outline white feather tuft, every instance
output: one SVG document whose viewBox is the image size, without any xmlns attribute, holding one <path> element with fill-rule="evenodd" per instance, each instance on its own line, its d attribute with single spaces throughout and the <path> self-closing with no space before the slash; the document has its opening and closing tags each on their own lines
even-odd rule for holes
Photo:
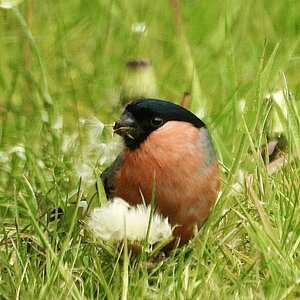
<svg viewBox="0 0 300 300">
<path fill-rule="evenodd" d="M 140 241 L 145 240 L 149 223 L 149 219 L 151 215 L 151 207 L 141 204 L 133 207 L 131 206 L 121 198 L 116 198 L 99 208 L 95 208 L 92 212 L 88 224 L 91 228 L 96 236 L 106 241 L 117 242 L 126 239 L 130 241 Z M 172 229 L 167 218 L 164 218 L 154 211 L 152 218 L 152 223 L 150 228 L 148 241 L 150 245 L 152 245 L 164 239 L 166 239 L 172 236 Z"/>
</svg>

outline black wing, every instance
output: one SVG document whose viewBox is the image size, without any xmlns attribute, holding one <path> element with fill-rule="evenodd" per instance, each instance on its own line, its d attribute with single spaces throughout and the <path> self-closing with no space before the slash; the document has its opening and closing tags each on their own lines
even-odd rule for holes
<svg viewBox="0 0 300 300">
<path fill-rule="evenodd" d="M 106 193 L 107 198 L 112 198 L 114 195 L 114 181 L 116 173 L 119 169 L 123 163 L 124 159 L 124 154 L 122 151 L 119 155 L 111 165 L 111 166 L 106 169 L 100 176 L 103 183 L 104 188 Z"/>
</svg>

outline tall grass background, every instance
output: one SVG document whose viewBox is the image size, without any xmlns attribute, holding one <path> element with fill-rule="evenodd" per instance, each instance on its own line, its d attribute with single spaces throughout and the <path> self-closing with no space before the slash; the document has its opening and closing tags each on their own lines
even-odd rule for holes
<svg viewBox="0 0 300 300">
<path fill-rule="evenodd" d="M 300 212 L 299 199 L 300 179 L 299 160 L 300 138 L 299 114 L 300 52 L 300 2 L 291 0 L 273 1 L 240 1 L 236 0 L 216 1 L 85 1 L 39 1 L 25 0 L 11 9 L 0 9 L 0 299 L 201 299 L 295 299 L 300 297 Z M 104 201 L 102 190 L 95 191 L 95 184 L 113 152 L 109 143 L 111 139 L 108 125 L 99 138 L 108 151 L 99 153 L 90 149 L 89 130 L 85 125 L 86 117 L 95 116 L 106 125 L 112 124 L 120 114 L 119 100 L 124 78 L 126 61 L 138 58 L 147 58 L 152 62 L 157 84 L 157 92 L 151 96 L 180 103 L 183 92 L 191 93 L 190 109 L 201 117 L 210 129 L 221 168 L 222 190 L 210 217 L 195 239 L 187 246 L 161 261 L 153 261 L 144 254 L 133 259 L 126 245 L 122 248 L 109 248 L 93 237 L 86 225 L 86 218 L 92 206 L 98 206 Z M 279 90 L 284 91 L 288 115 L 280 117 L 287 142 L 285 154 L 280 156 L 286 162 L 273 165 L 261 156 L 267 140 L 268 116 L 271 112 L 264 99 L 266 95 Z M 86 213 L 79 205 L 84 198 L 90 204 Z"/>
</svg>

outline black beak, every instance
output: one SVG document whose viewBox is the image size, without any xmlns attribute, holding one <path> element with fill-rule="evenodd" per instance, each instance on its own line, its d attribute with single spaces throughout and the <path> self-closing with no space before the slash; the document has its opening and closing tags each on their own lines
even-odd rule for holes
<svg viewBox="0 0 300 300">
<path fill-rule="evenodd" d="M 130 112 L 125 111 L 119 120 L 115 122 L 115 124 L 113 128 L 114 132 L 122 136 L 126 135 L 126 132 L 129 132 L 133 130 L 138 126 L 137 122 L 133 116 Z"/>
<path fill-rule="evenodd" d="M 136 119 L 131 112 L 125 110 L 121 117 L 115 124 L 113 129 L 115 133 L 123 137 L 125 144 L 126 147 L 131 150 L 136 149 L 140 144 L 146 137 L 145 133 L 139 122 Z"/>
</svg>

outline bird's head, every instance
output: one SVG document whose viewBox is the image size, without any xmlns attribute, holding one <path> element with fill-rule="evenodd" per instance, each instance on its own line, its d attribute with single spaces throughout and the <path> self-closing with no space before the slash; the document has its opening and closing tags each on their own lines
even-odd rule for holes
<svg viewBox="0 0 300 300">
<path fill-rule="evenodd" d="M 137 100 L 128 104 L 120 119 L 114 124 L 114 132 L 123 137 L 127 148 L 131 150 L 138 148 L 141 143 L 145 141 L 148 136 L 154 131 L 162 126 L 169 121 L 181 121 L 190 123 L 197 128 L 204 127 L 206 126 L 199 118 L 189 111 L 182 107 L 171 102 L 153 99 L 144 99 L 140 100 Z"/>
</svg>

